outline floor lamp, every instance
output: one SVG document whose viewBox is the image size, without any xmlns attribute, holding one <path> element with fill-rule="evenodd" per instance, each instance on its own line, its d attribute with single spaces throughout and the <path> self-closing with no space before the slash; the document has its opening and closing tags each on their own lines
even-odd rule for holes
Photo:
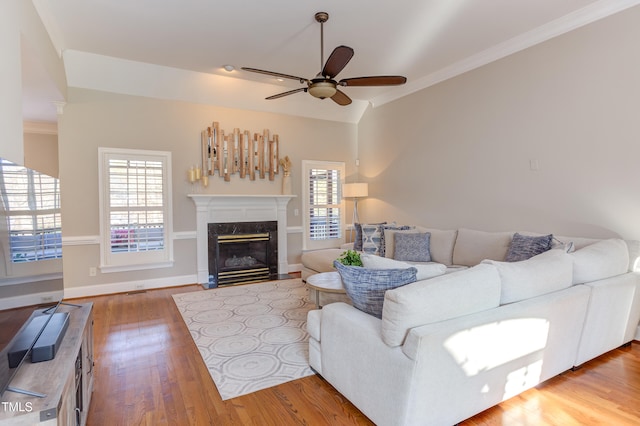
<svg viewBox="0 0 640 426">
<path fill-rule="evenodd" d="M 345 198 L 354 198 L 354 204 L 352 222 L 352 241 L 353 239 L 353 228 L 355 225 L 355 223 L 359 223 L 358 209 L 357 208 L 359 198 L 363 198 L 368 196 L 368 183 L 347 183 L 342 185 L 342 196 Z"/>
</svg>

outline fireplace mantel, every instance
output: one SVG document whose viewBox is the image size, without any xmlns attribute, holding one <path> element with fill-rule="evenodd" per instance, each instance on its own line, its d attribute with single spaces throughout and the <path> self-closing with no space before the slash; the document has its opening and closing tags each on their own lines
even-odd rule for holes
<svg viewBox="0 0 640 426">
<path fill-rule="evenodd" d="M 197 278 L 199 283 L 206 286 L 209 282 L 208 259 L 208 248 L 207 227 L 209 223 L 249 222 L 258 221 L 269 221 L 278 220 L 278 274 L 288 274 L 287 245 L 287 204 L 296 195 L 245 195 L 197 194 L 189 194 L 196 207 Z"/>
</svg>

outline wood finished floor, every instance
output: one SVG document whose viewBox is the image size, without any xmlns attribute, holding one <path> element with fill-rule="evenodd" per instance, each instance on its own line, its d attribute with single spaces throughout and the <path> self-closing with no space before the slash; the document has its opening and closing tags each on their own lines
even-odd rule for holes
<svg viewBox="0 0 640 426">
<path fill-rule="evenodd" d="M 367 425 L 373 424 L 330 385 L 318 376 L 309 377 L 223 402 L 170 295 L 193 291 L 203 291 L 200 286 L 192 285 L 127 295 L 123 294 L 77 299 L 94 302 L 95 383 L 88 419 L 88 425 Z M 634 342 L 631 346 L 617 349 L 586 364 L 576 372 L 570 371 L 461 423 L 465 425 L 640 425 L 640 343 Z"/>
</svg>

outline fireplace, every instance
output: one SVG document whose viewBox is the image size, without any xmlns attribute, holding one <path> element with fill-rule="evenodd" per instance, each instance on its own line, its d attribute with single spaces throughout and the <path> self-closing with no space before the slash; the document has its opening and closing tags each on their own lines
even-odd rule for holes
<svg viewBox="0 0 640 426">
<path fill-rule="evenodd" d="M 208 223 L 208 240 L 209 282 L 213 286 L 264 281 L 278 278 L 278 254 L 277 221 L 261 221 L 259 222 L 216 223 Z"/>
<path fill-rule="evenodd" d="M 196 249 L 197 282 L 207 288 L 214 286 L 210 282 L 208 240 L 208 227 L 210 223 L 219 224 L 267 221 L 277 221 L 277 275 L 286 275 L 289 271 L 287 256 L 287 205 L 294 195 L 269 195 L 265 194 L 255 195 L 192 194 L 188 195 L 193 201 L 196 207 Z"/>
</svg>

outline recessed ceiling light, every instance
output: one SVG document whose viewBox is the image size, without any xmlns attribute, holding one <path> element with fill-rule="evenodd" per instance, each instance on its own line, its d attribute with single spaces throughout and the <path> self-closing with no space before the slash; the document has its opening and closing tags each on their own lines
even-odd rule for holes
<svg viewBox="0 0 640 426">
<path fill-rule="evenodd" d="M 224 65 L 223 67 L 227 72 L 231 72 L 235 70 L 235 67 L 232 65 Z"/>
<path fill-rule="evenodd" d="M 276 78 L 277 81 L 282 82 L 285 80 L 282 78 Z"/>
</svg>

